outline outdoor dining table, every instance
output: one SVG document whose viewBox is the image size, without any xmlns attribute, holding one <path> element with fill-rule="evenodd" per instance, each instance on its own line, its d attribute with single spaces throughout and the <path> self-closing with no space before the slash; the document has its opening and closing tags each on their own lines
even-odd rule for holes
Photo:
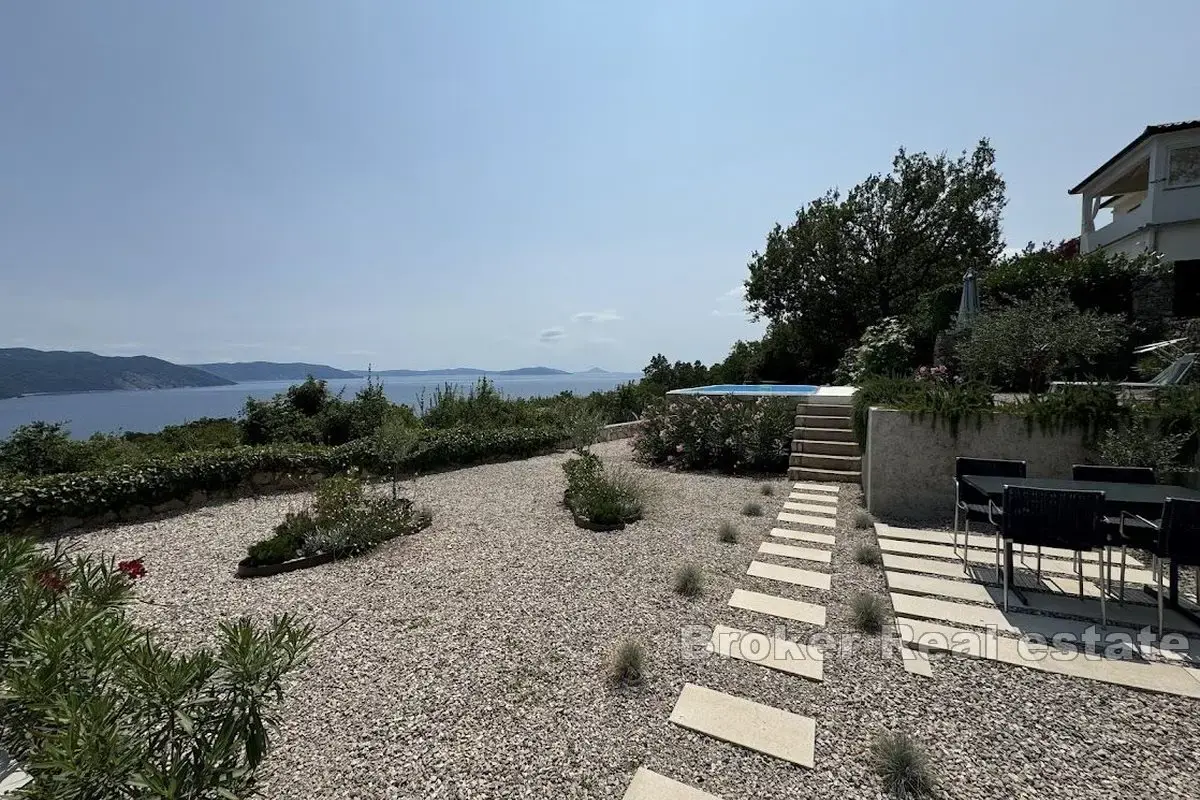
<svg viewBox="0 0 1200 800">
<path fill-rule="evenodd" d="M 1168 498 L 1200 500 L 1200 491 L 1174 485 L 1154 484 L 1143 484 L 1046 478 L 1021 478 L 973 475 L 964 475 L 963 481 L 985 495 L 1002 510 L 1004 486 L 1017 486 L 1061 490 L 1078 490 L 1101 491 L 1105 493 L 1105 516 L 1116 519 L 1122 511 L 1139 515 L 1156 523 L 1163 517 L 1163 505 Z M 1200 623 L 1200 618 L 1179 605 L 1179 566 L 1172 561 L 1169 567 L 1169 590 L 1163 604 L 1180 611 Z M 1012 591 L 1013 555 L 1011 542 L 1006 541 L 1004 549 L 1005 569 L 1005 582 Z M 1155 587 L 1145 587 L 1148 593 L 1155 595 L 1157 591 Z"/>
</svg>

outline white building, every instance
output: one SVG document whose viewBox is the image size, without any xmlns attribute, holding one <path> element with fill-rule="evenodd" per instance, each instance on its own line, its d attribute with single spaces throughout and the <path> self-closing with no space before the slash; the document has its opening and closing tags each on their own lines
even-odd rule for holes
<svg viewBox="0 0 1200 800">
<path fill-rule="evenodd" d="M 1174 262 L 1170 307 L 1161 311 L 1175 317 L 1200 317 L 1200 120 L 1150 126 L 1069 192 L 1082 197 L 1081 253 L 1096 250 L 1134 254 L 1150 251 L 1161 253 L 1165 261 Z M 1101 213 L 1111 213 L 1111 219 L 1096 221 Z"/>
</svg>

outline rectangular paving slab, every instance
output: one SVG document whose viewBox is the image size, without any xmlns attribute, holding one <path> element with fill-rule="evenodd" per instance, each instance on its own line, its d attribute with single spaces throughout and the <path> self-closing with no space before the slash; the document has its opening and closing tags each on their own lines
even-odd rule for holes
<svg viewBox="0 0 1200 800">
<path fill-rule="evenodd" d="M 891 598 L 897 616 L 924 618 L 960 625 L 968 625 L 976 627 L 991 627 L 1012 633 L 1019 633 L 1020 629 L 1009 621 L 1009 616 L 995 606 L 988 607 L 893 592 Z"/>
<path fill-rule="evenodd" d="M 666 777 L 641 766 L 635 773 L 633 779 L 622 800 L 721 800 L 721 798 Z"/>
<path fill-rule="evenodd" d="M 824 626 L 826 621 L 826 610 L 824 606 L 762 593 L 739 589 L 735 589 L 728 603 L 731 607 L 744 609 L 817 626 Z"/>
<path fill-rule="evenodd" d="M 672 723 L 748 749 L 753 750 L 809 768 L 814 767 L 815 721 L 811 718 L 795 714 L 770 706 L 719 692 L 689 683 L 684 686 L 670 717 Z"/>
<path fill-rule="evenodd" d="M 801 501 L 836 506 L 838 502 L 838 498 L 836 494 L 829 494 L 793 492 L 789 495 L 788 499 L 794 501 Z"/>
<path fill-rule="evenodd" d="M 877 539 L 880 549 L 885 552 L 961 561 L 962 550 L 956 554 L 951 546 L 886 538 L 881 536 Z M 1049 558 L 1044 553 L 1041 562 L 1042 573 L 1075 575 L 1074 561 Z M 1037 564 L 1036 555 L 1032 548 L 1027 548 L 1022 562 L 1019 551 L 1014 548 L 1014 565 L 1035 571 Z M 1126 567 L 1126 583 L 1152 583 L 1151 574 L 1148 570 Z M 972 549 L 969 555 L 969 563 L 995 565 L 996 551 L 984 551 Z M 1085 579 L 1099 579 L 1101 564 L 1094 562 L 1082 564 Z M 1119 562 L 1113 566 L 1113 579 L 1118 579 Z"/>
<path fill-rule="evenodd" d="M 782 505 L 785 510 L 822 515 L 836 516 L 837 511 L 837 507 L 833 505 L 795 502 L 788 501 Z"/>
<path fill-rule="evenodd" d="M 835 545 L 835 536 L 828 534 L 811 531 L 795 530 L 780 528 L 772 528 L 770 532 L 770 536 L 791 540 L 802 541 L 831 546 Z"/>
<path fill-rule="evenodd" d="M 802 525 L 809 525 L 817 527 L 830 528 L 836 528 L 836 521 L 831 517 L 818 516 L 793 513 L 784 511 L 777 516 L 778 521 Z"/>
<path fill-rule="evenodd" d="M 889 538 L 954 546 L 954 536 L 952 531 L 942 531 L 902 528 L 881 523 L 877 525 L 877 535 Z M 973 534 L 969 537 L 972 550 L 977 548 L 989 551 L 994 556 L 996 545 L 994 534 L 981 535 Z M 1045 547 L 1042 552 L 1043 558 L 1048 557 L 1063 559 L 1074 559 L 1074 552 L 1066 549 Z M 1127 556 L 1127 566 L 1140 568 L 1146 566 L 1131 554 Z M 1084 560 L 1097 561 L 1100 557 L 1099 552 L 1083 552 Z M 960 549 L 966 537 L 960 530 L 958 541 Z M 1025 552 L 1029 553 L 1032 549 L 1027 547 Z M 1114 557 L 1119 560 L 1119 554 Z"/>
<path fill-rule="evenodd" d="M 805 482 L 798 482 L 793 484 L 793 489 L 797 491 L 815 491 L 836 494 L 841 490 L 839 484 Z"/>
<path fill-rule="evenodd" d="M 1098 658 L 1088 658 L 1081 654 L 1070 654 L 1053 647 L 1020 642 L 1001 636 L 992 636 L 916 619 L 898 618 L 897 623 L 906 644 L 930 652 L 952 652 L 956 655 L 990 660 L 1051 673 L 1099 681 L 1145 691 L 1196 698 L 1200 698 L 1200 669 L 1182 666 Z"/>
<path fill-rule="evenodd" d="M 822 590 L 829 590 L 831 585 L 831 578 L 829 574 L 802 569 L 782 566 L 756 561 L 752 561 L 747 571 L 749 575 Z"/>
<path fill-rule="evenodd" d="M 804 547 L 800 547 L 768 541 L 763 541 L 757 551 L 761 554 L 768 554 L 829 564 L 831 560 L 831 551 Z"/>
<path fill-rule="evenodd" d="M 993 604 L 998 600 L 1002 602 L 1001 588 L 968 581 L 959 581 L 925 575 L 893 571 L 885 571 L 885 577 L 891 591 Z M 1014 594 L 1010 598 L 1010 607 L 1020 602 Z"/>
<path fill-rule="evenodd" d="M 725 657 L 738 659 L 758 664 L 762 666 L 817 681 L 823 680 L 823 655 L 818 649 L 787 640 L 721 625 L 715 625 L 707 650 Z"/>
</svg>

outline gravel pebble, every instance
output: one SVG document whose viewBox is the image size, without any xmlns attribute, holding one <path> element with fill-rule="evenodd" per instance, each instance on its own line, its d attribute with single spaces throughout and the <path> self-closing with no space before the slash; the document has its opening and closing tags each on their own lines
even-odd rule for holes
<svg viewBox="0 0 1200 800">
<path fill-rule="evenodd" d="M 933 680 L 909 675 L 898 660 L 881 658 L 881 638 L 859 636 L 851 647 L 827 654 L 823 683 L 701 653 L 687 659 L 680 632 L 717 624 L 772 632 L 774 619 L 725 605 L 735 587 L 827 604 L 829 633 L 849 632 L 849 597 L 856 591 L 885 592 L 880 569 L 853 562 L 853 548 L 875 534 L 852 527 L 860 491 L 848 485 L 841 492 L 832 592 L 810 590 L 744 575 L 788 493 L 781 478 L 772 498 L 759 494 L 760 480 L 638 469 L 652 491 L 645 519 L 617 534 L 578 530 L 561 504 L 563 454 L 432 475 L 404 482 L 402 493 L 434 511 L 433 527 L 360 558 L 265 579 L 238 581 L 232 571 L 247 547 L 308 499 L 302 494 L 227 503 L 163 520 L 82 534 L 78 541 L 121 558 L 142 556 L 150 573 L 139 585 L 138 615 L 182 647 L 207 643 L 218 619 L 294 611 L 329 631 L 288 690 L 280 733 L 261 784 L 265 798 L 620 798 L 640 764 L 726 798 L 877 798 L 885 796 L 865 757 L 872 737 L 880 728 L 904 728 L 927 747 L 946 798 L 1192 797 L 1197 786 L 1200 704 L 958 657 L 935 660 Z M 666 721 L 684 682 L 692 682 L 817 718 L 816 769 L 806 770 L 675 727 Z M 637 639 L 648 649 L 646 684 L 622 691 L 606 685 L 606 658 L 625 639 Z M 690 560 L 706 571 L 705 594 L 691 601 L 670 591 L 674 569 Z M 616 441 L 593 448 L 608 462 L 629 462 L 629 442 Z M 728 518 L 742 530 L 737 545 L 718 542 L 718 524 Z M 738 515 L 749 499 L 763 504 L 768 515 L 753 520 Z M 802 640 L 817 629 L 792 622 L 785 635 Z"/>
</svg>

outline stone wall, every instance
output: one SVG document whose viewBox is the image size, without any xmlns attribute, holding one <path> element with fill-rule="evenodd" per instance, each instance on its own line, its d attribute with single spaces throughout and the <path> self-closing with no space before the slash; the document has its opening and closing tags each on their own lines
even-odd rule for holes
<svg viewBox="0 0 1200 800">
<path fill-rule="evenodd" d="M 1080 431 L 1045 434 L 1035 426 L 1031 432 L 1024 417 L 1000 413 L 983 414 L 978 425 L 973 419 L 962 422 L 955 439 L 945 421 L 913 417 L 909 412 L 872 408 L 869 415 L 867 443 L 863 456 L 863 488 L 866 506 L 874 515 L 918 522 L 942 521 L 953 517 L 955 458 L 959 456 L 1026 460 L 1029 477 L 1070 477 L 1072 465 L 1087 462 L 1089 454 Z"/>
<path fill-rule="evenodd" d="M 631 422 L 614 424 L 608 425 L 602 428 L 597 439 L 598 442 L 605 442 L 634 437 L 645 422 L 641 420 L 637 420 Z"/>
</svg>

